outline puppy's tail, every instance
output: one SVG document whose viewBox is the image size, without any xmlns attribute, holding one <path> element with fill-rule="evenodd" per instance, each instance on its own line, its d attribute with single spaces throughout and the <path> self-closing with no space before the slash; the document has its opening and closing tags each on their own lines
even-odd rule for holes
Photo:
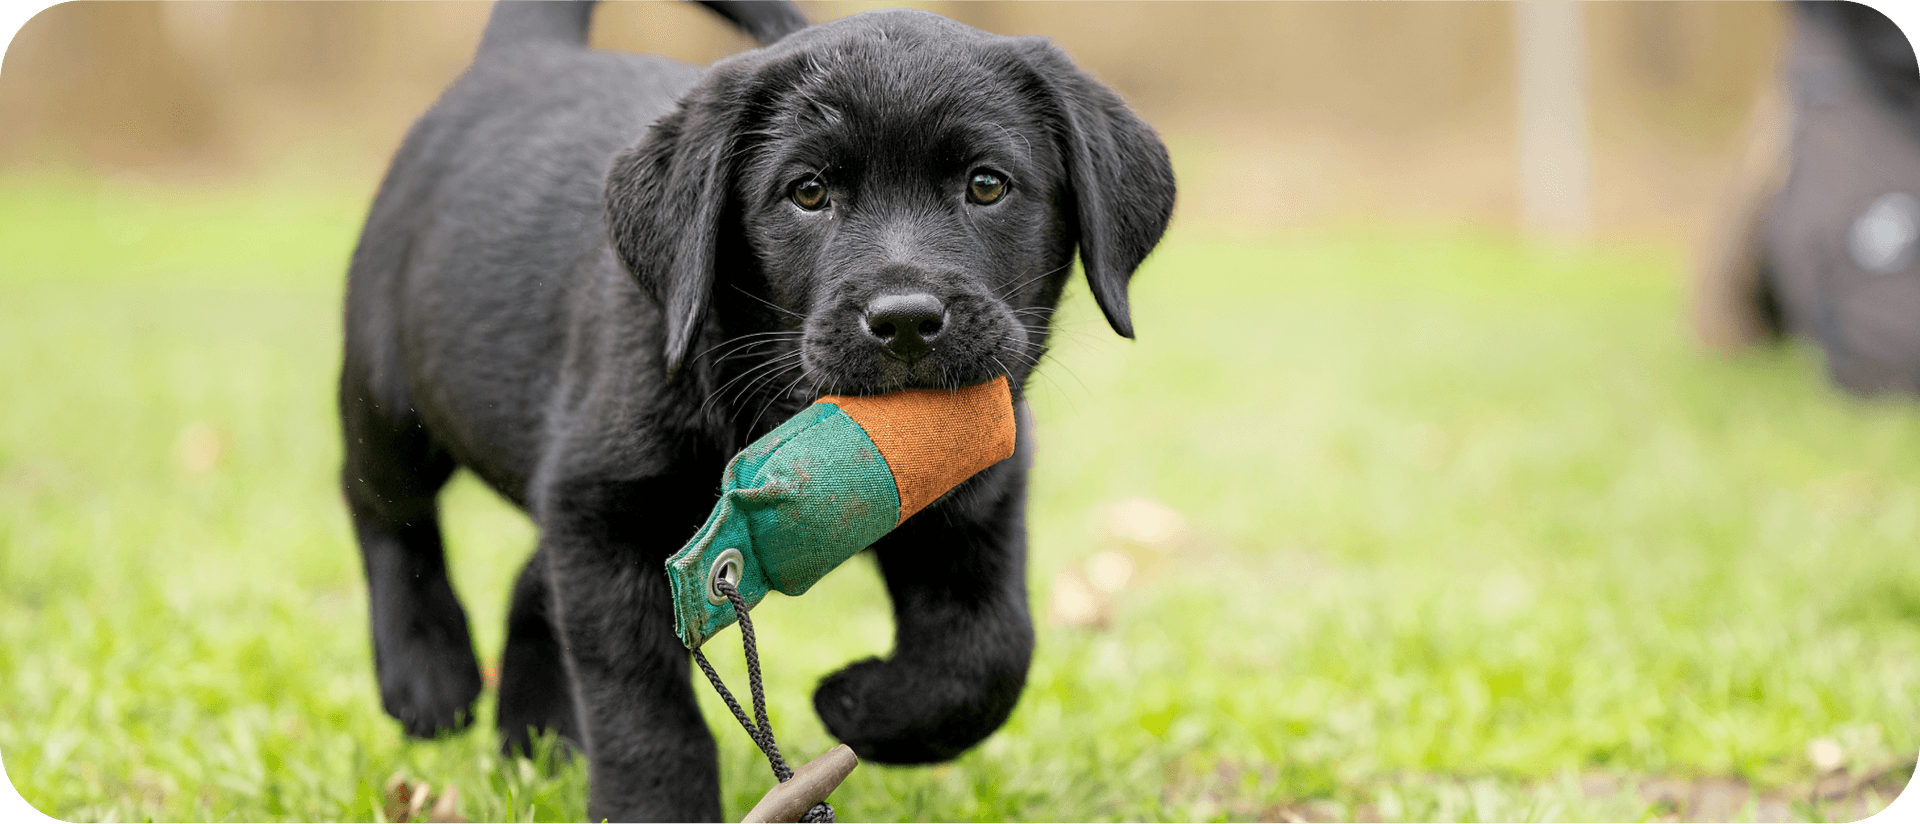
<svg viewBox="0 0 1920 824">
<path fill-rule="evenodd" d="M 502 0 L 495 4 L 481 41 L 480 53 L 535 44 L 585 46 L 595 0 Z M 807 22 L 796 5 L 788 0 L 700 0 L 700 4 L 725 18 L 764 46 L 806 26 Z"/>
<path fill-rule="evenodd" d="M 763 46 L 770 45 L 795 31 L 806 27 L 808 23 L 798 6 L 788 0 L 699 0 L 700 4 L 728 20 Z"/>
</svg>

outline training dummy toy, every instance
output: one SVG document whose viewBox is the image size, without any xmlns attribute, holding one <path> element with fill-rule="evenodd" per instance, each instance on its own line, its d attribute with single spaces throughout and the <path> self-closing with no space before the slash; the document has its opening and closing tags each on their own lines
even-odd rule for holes
<svg viewBox="0 0 1920 824">
<path fill-rule="evenodd" d="M 675 632 L 691 650 L 736 619 L 736 608 L 714 584 L 718 577 L 730 580 L 749 609 L 770 591 L 799 596 L 831 570 L 976 473 L 1012 455 L 1015 441 L 1014 411 L 1006 377 L 958 390 L 908 390 L 873 396 L 825 396 L 736 455 L 725 471 L 720 499 L 702 529 L 665 563 L 675 604 Z"/>
<path fill-rule="evenodd" d="M 909 390 L 874 396 L 825 396 L 740 452 L 726 466 L 720 500 L 693 539 L 665 562 L 675 608 L 675 631 L 735 717 L 766 756 L 778 782 L 744 820 L 833 822 L 835 813 L 825 800 L 858 763 L 852 750 L 843 744 L 794 771 L 781 755 L 766 712 L 755 641 L 748 611 L 770 591 L 799 596 L 827 573 L 968 478 L 1013 454 L 1016 430 L 1008 380 L 1003 376 L 984 384 L 953 390 Z M 740 622 L 751 690 L 753 717 L 749 717 L 699 649 L 720 628 Z"/>
</svg>

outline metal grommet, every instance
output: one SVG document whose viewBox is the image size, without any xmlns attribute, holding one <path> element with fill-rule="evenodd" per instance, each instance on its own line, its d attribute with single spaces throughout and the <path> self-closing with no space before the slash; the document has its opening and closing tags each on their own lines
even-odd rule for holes
<svg viewBox="0 0 1920 824">
<path fill-rule="evenodd" d="M 742 581 L 744 569 L 744 555 L 736 548 L 727 548 L 717 556 L 710 569 L 707 590 L 707 599 L 711 604 L 720 605 L 729 603 L 729 599 L 717 589 L 717 582 L 723 578 L 738 587 Z"/>
</svg>

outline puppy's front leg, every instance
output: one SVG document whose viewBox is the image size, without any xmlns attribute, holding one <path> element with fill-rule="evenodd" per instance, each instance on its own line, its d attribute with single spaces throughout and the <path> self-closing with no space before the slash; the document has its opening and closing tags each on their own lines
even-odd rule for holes
<svg viewBox="0 0 1920 824">
<path fill-rule="evenodd" d="M 1025 444 L 1021 443 L 1020 453 L 983 473 L 939 503 L 915 516 L 873 546 L 892 599 L 896 625 L 895 650 L 890 658 L 860 661 L 824 679 L 814 696 L 815 708 L 830 731 L 864 758 L 887 763 L 927 763 L 952 759 L 999 728 L 1006 721 L 1025 683 L 1034 643 L 1025 587 Z"/>
<path fill-rule="evenodd" d="M 662 562 L 698 525 L 681 530 L 676 525 L 712 502 L 688 491 L 692 485 L 654 479 L 611 483 L 572 483 L 555 490 L 543 514 L 541 542 L 554 592 L 554 615 L 573 681 L 590 771 L 589 819 L 596 821 L 712 821 L 720 818 L 716 745 L 700 714 L 689 676 L 689 653 L 673 632 L 672 605 Z"/>
</svg>

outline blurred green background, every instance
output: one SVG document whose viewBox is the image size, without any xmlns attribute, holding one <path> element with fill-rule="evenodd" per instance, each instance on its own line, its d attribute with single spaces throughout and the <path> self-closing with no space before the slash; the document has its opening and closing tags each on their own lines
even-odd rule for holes
<svg viewBox="0 0 1920 824">
<path fill-rule="evenodd" d="M 932 768 L 861 767 L 834 799 L 844 820 L 1854 820 L 1881 808 L 1907 784 L 1920 736 L 1920 412 L 1908 400 L 1846 398 L 1827 388 L 1813 353 L 1789 344 L 1724 358 L 1700 351 L 1683 320 L 1692 251 L 1738 167 L 1752 112 L 1771 86 L 1785 15 L 1773 4 L 1585 4 L 1578 21 L 1590 217 L 1572 232 L 1530 233 L 1520 193 L 1519 14 L 1508 4 L 921 3 L 992 32 L 1048 34 L 1137 105 L 1171 145 L 1183 192 L 1173 229 L 1135 281 L 1137 343 L 1114 337 L 1077 284 L 1061 316 L 1057 349 L 1031 386 L 1040 431 L 1030 582 L 1040 640 L 1030 687 L 1007 727 L 957 762 Z M 371 820 L 423 814 L 387 798 L 400 784 L 473 820 L 580 819 L 586 810 L 578 765 L 501 761 L 489 725 L 439 742 L 408 742 L 378 708 L 357 555 L 333 480 L 339 449 L 332 409 L 344 265 L 385 160 L 409 122 L 462 66 L 486 15 L 483 3 L 62 4 L 29 21 L 0 63 L 0 579 L 0 758 L 24 798 L 62 820 Z M 861 558 L 801 599 L 771 598 L 760 611 L 772 710 L 785 749 L 803 759 L 832 745 L 807 701 L 818 677 L 890 643 L 884 590 Z M 464 475 L 444 495 L 451 560 L 484 663 L 497 661 L 510 578 L 535 541 L 527 521 Z M 611 2 L 598 14 L 596 43 L 704 62 L 749 45 L 698 7 Z M 765 763 L 710 695 L 729 816 L 739 817 L 770 783 Z M 874 6 L 807 3 L 818 21 Z M 720 655 L 729 682 L 745 681 L 738 659 Z"/>
</svg>

